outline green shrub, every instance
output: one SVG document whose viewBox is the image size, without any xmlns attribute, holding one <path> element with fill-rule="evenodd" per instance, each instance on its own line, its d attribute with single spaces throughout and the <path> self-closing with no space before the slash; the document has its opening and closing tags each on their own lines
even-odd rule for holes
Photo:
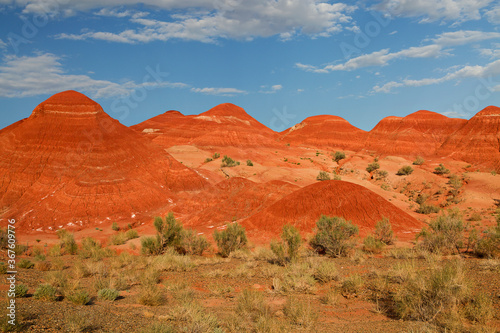
<svg viewBox="0 0 500 333">
<path fill-rule="evenodd" d="M 18 262 L 18 267 L 22 268 L 29 269 L 34 267 L 34 264 L 29 260 L 25 259 L 21 259 L 19 263 Z"/>
<path fill-rule="evenodd" d="M 465 308 L 465 313 L 467 318 L 474 322 L 485 324 L 487 320 L 491 319 L 494 313 L 493 308 L 493 304 L 492 299 L 485 293 L 481 291 L 472 296 L 468 301 Z"/>
<path fill-rule="evenodd" d="M 219 253 L 222 257 L 228 257 L 230 253 L 238 249 L 244 248 L 247 243 L 247 239 L 245 229 L 236 222 L 231 224 L 227 224 L 225 230 L 220 231 L 214 230 L 214 238 L 216 242 L 218 247 Z"/>
<path fill-rule="evenodd" d="M 214 160 L 211 158 L 206 158 L 204 162 L 207 163 L 209 163 L 210 162 Z"/>
<path fill-rule="evenodd" d="M 317 323 L 318 315 L 314 310 L 310 302 L 305 302 L 295 298 L 290 297 L 285 304 L 283 311 L 286 316 L 290 321 L 294 325 L 298 326 L 302 328 L 306 331 L 313 331 Z"/>
<path fill-rule="evenodd" d="M 36 289 L 33 296 L 36 300 L 37 299 L 44 301 L 56 301 L 56 289 L 50 285 L 48 284 L 40 284 Z"/>
<path fill-rule="evenodd" d="M 81 244 L 81 248 L 79 252 L 79 256 L 83 259 L 90 258 L 95 261 L 98 261 L 105 257 L 108 257 L 112 255 L 112 251 L 106 248 L 102 248 L 102 245 L 94 239 L 90 237 L 87 237 L 82 240 Z"/>
<path fill-rule="evenodd" d="M 384 243 L 378 239 L 376 239 L 373 235 L 369 235 L 364 239 L 363 244 L 363 251 L 373 253 L 381 253 L 383 248 L 386 244 Z"/>
<path fill-rule="evenodd" d="M 225 155 L 222 160 L 221 167 L 234 167 L 240 164 L 240 162 L 234 160 L 226 155 Z"/>
<path fill-rule="evenodd" d="M 163 294 L 156 284 L 142 284 L 139 291 L 139 296 L 138 300 L 140 304 L 150 306 L 157 306 L 163 304 L 164 300 Z"/>
<path fill-rule="evenodd" d="M 474 249 L 474 253 L 480 257 L 495 258 L 500 258 L 500 223 L 495 227 L 490 229 L 477 241 Z"/>
<path fill-rule="evenodd" d="M 253 166 L 253 164 L 251 160 L 247 160 L 246 162 L 247 166 Z"/>
<path fill-rule="evenodd" d="M 161 253 L 162 249 L 161 245 L 159 242 L 159 238 L 157 237 L 144 237 L 142 238 L 141 239 L 141 254 L 146 255 L 157 255 Z"/>
<path fill-rule="evenodd" d="M 413 160 L 413 165 L 422 165 L 425 161 L 421 156 L 417 156 L 415 160 L 414 162 Z"/>
<path fill-rule="evenodd" d="M 117 299 L 119 295 L 119 291 L 115 289 L 105 288 L 101 289 L 100 289 L 97 294 L 99 298 L 100 299 L 108 301 L 112 301 L 111 302 Z"/>
<path fill-rule="evenodd" d="M 396 175 L 400 175 L 398 176 L 405 175 L 409 175 L 413 172 L 413 168 L 410 166 L 403 166 L 397 171 Z"/>
<path fill-rule="evenodd" d="M 216 152 L 217 153 L 214 153 L 212 157 L 214 160 L 220 157 L 220 154 Z"/>
<path fill-rule="evenodd" d="M 210 246 L 210 244 L 204 235 L 196 235 L 195 231 L 191 230 L 184 230 L 183 233 L 182 242 L 181 246 L 183 250 L 186 254 L 199 255 L 201 256 L 205 250 L 207 250 Z"/>
<path fill-rule="evenodd" d="M 440 210 L 440 208 L 436 206 L 424 203 L 422 203 L 416 211 L 417 213 L 421 214 L 425 214 L 438 213 Z"/>
<path fill-rule="evenodd" d="M 439 166 L 434 169 L 434 173 L 438 175 L 449 174 L 450 172 L 450 170 L 446 168 L 443 164 L 439 164 Z"/>
<path fill-rule="evenodd" d="M 378 162 L 372 162 L 374 163 L 370 163 L 366 169 L 366 171 L 370 173 L 380 168 L 380 166 Z"/>
<path fill-rule="evenodd" d="M 157 232 L 157 236 L 158 242 L 162 249 L 162 253 L 167 247 L 172 247 L 177 250 L 181 248 L 183 227 L 181 223 L 176 220 L 172 212 L 171 212 L 165 217 L 164 221 L 161 217 L 155 217 L 154 226 Z"/>
<path fill-rule="evenodd" d="M 383 219 L 377 222 L 375 229 L 375 233 L 374 235 L 375 239 L 380 241 L 384 243 L 385 244 L 390 245 L 394 243 L 394 237 L 393 233 L 392 226 L 388 218 L 383 218 Z"/>
<path fill-rule="evenodd" d="M 328 173 L 324 171 L 320 171 L 316 178 L 316 180 L 320 181 L 329 180 L 330 180 L 330 177 Z"/>
<path fill-rule="evenodd" d="M 349 250 L 354 246 L 350 240 L 351 238 L 358 233 L 358 227 L 341 217 L 330 217 L 322 215 L 316 224 L 316 232 L 310 242 L 310 244 L 314 250 L 320 253 L 324 253 L 329 256 L 336 257 L 348 255 Z"/>
<path fill-rule="evenodd" d="M 126 236 L 127 240 L 134 239 L 139 237 L 137 230 L 133 229 L 131 229 L 126 232 Z"/>
<path fill-rule="evenodd" d="M 120 229 L 120 228 L 117 223 L 118 222 L 113 222 L 112 225 L 112 230 L 115 231 L 119 231 Z"/>
<path fill-rule="evenodd" d="M 346 158 L 346 157 L 345 153 L 340 151 L 336 151 L 334 155 L 334 156 L 333 160 L 338 163 L 341 160 Z"/>
<path fill-rule="evenodd" d="M 23 284 L 17 284 L 15 287 L 15 297 L 18 298 L 26 297 L 28 291 L 28 287 Z"/>
<path fill-rule="evenodd" d="M 70 233 L 63 229 L 62 229 L 58 231 L 58 236 L 60 239 L 60 253 L 64 254 L 73 255 L 77 253 L 78 251 L 78 247 L 73 234 Z"/>
<path fill-rule="evenodd" d="M 287 262 L 295 262 L 298 258 L 299 251 L 302 241 L 299 231 L 293 226 L 289 225 L 283 226 L 281 237 L 282 242 L 273 241 L 271 244 L 271 248 L 272 252 L 277 256 L 278 263 L 283 265 Z"/>
<path fill-rule="evenodd" d="M 325 261 L 323 261 L 318 265 L 315 268 L 314 266 L 314 270 L 313 277 L 320 282 L 325 283 L 330 282 L 328 281 L 338 280 L 339 276 L 339 274 L 336 266 L 334 262 L 329 260 Z"/>
<path fill-rule="evenodd" d="M 358 274 L 356 273 L 346 278 L 342 283 L 341 287 L 342 295 L 349 298 L 359 296 L 365 284 L 363 278 Z"/>
<path fill-rule="evenodd" d="M 455 252 L 459 253 L 461 248 L 464 246 L 464 238 L 463 234 L 464 228 L 462 218 L 458 210 L 450 211 L 447 214 L 439 216 L 433 220 L 429 225 L 431 229 L 428 231 L 425 227 L 417 236 L 417 240 L 422 237 L 424 241 L 417 246 L 432 253 L 442 253 Z"/>
<path fill-rule="evenodd" d="M 113 245 L 123 245 L 127 241 L 127 237 L 125 233 L 123 232 L 119 232 L 110 236 L 110 243 Z"/>
<path fill-rule="evenodd" d="M 76 305 L 87 305 L 91 300 L 90 296 L 89 296 L 88 292 L 87 292 L 83 290 L 75 290 L 73 291 L 72 291 L 66 295 L 66 298 L 71 302 Z"/>
<path fill-rule="evenodd" d="M 376 178 L 376 180 L 383 180 L 387 178 L 388 174 L 389 173 L 385 170 L 376 170 L 375 174 Z"/>
</svg>

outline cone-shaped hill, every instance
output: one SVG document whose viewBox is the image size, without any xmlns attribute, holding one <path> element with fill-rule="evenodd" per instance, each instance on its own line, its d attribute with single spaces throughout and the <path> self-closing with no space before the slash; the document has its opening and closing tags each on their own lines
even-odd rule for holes
<svg viewBox="0 0 500 333">
<path fill-rule="evenodd" d="M 383 119 L 367 134 L 364 149 L 368 151 L 374 151 L 380 154 L 387 155 L 391 155 L 414 156 L 418 155 L 427 156 L 433 155 L 446 139 L 450 135 L 463 126 L 468 121 L 464 119 L 450 118 L 443 115 L 429 111 L 421 110 L 404 117 L 400 117 L 390 116 Z"/>
<path fill-rule="evenodd" d="M 66 91 L 53 96 L 36 107 L 30 117 L 3 129 L 0 134 L 0 218 L 16 218 L 24 231 L 53 229 L 62 226 L 73 225 L 90 226 L 95 223 L 126 217 L 146 215 L 150 211 L 175 200 L 175 192 L 185 190 L 197 190 L 208 186 L 203 178 L 177 161 L 162 149 L 132 130 L 107 115 L 98 104 L 82 94 L 74 91 Z"/>
<path fill-rule="evenodd" d="M 161 146 L 165 148 L 177 145 L 215 146 L 254 147 L 273 147 L 277 145 L 277 140 L 278 134 L 262 124 L 246 113 L 244 109 L 233 104 L 225 103 L 217 106 L 205 112 L 198 115 L 191 115 L 185 116 L 176 111 L 170 111 L 133 126 L 131 128 L 143 134 Z"/>
<path fill-rule="evenodd" d="M 330 115 L 320 115 L 306 118 L 304 121 L 280 133 L 282 141 L 290 144 L 326 148 L 333 148 L 337 147 L 341 149 L 358 150 L 362 148 L 366 136 L 366 132 L 353 126 L 347 121 L 341 117 Z"/>
<path fill-rule="evenodd" d="M 454 133 L 443 143 L 442 147 L 438 150 L 438 154 L 442 156 L 448 156 L 468 162 L 475 165 L 479 165 L 500 172 L 500 108 L 493 106 L 488 106 L 473 117 L 462 127 Z"/>
</svg>

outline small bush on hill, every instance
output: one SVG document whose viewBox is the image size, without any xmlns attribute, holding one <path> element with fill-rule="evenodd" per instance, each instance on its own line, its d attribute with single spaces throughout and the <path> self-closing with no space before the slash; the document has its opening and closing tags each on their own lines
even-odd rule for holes
<svg viewBox="0 0 500 333">
<path fill-rule="evenodd" d="M 346 158 L 346 157 L 345 153 L 340 151 L 336 151 L 334 155 L 334 156 L 333 160 L 338 163 L 341 160 Z"/>
<path fill-rule="evenodd" d="M 403 166 L 397 171 L 396 175 L 400 175 L 398 176 L 405 175 L 409 175 L 413 172 L 413 168 L 410 166 Z"/>
<path fill-rule="evenodd" d="M 353 245 L 350 241 L 351 238 L 358 233 L 358 227 L 341 217 L 331 217 L 322 215 L 316 224 L 316 232 L 310 242 L 311 247 L 318 252 L 334 257 L 346 256 Z"/>
<path fill-rule="evenodd" d="M 425 227 L 417 236 L 417 242 L 419 238 L 423 238 L 423 242 L 417 246 L 432 253 L 445 253 L 454 252 L 459 253 L 460 249 L 464 246 L 464 238 L 463 234 L 464 228 L 462 218 L 460 213 L 458 210 L 450 211 L 446 214 L 444 214 L 432 220 L 429 225 L 431 229 L 428 231 Z"/>
<path fill-rule="evenodd" d="M 293 226 L 289 225 L 284 225 L 281 236 L 282 241 L 280 242 L 275 241 L 271 242 L 271 248 L 272 252 L 276 255 L 278 263 L 283 265 L 287 262 L 295 262 L 298 258 L 299 251 L 302 241 L 299 231 Z"/>
<path fill-rule="evenodd" d="M 195 231 L 191 230 L 183 230 L 182 241 L 182 248 L 185 253 L 195 255 L 202 255 L 204 251 L 210 247 L 210 243 L 209 243 L 204 235 L 196 235 Z"/>
<path fill-rule="evenodd" d="M 247 166 L 253 166 L 253 164 L 251 160 L 247 160 L 246 162 Z"/>
<path fill-rule="evenodd" d="M 377 170 L 375 171 L 376 179 L 377 180 L 382 180 L 386 179 L 387 175 L 388 177 L 388 172 L 385 170 Z"/>
<path fill-rule="evenodd" d="M 385 244 L 389 245 L 393 244 L 394 240 L 393 229 L 392 231 L 392 226 L 388 218 L 383 218 L 382 220 L 377 222 L 375 229 L 375 233 L 374 237 Z"/>
<path fill-rule="evenodd" d="M 320 181 L 329 180 L 330 180 L 330 177 L 328 173 L 324 171 L 320 171 L 316 178 L 316 180 Z"/>
<path fill-rule="evenodd" d="M 29 269 L 34 267 L 34 264 L 29 260 L 25 259 L 21 259 L 19 263 L 18 262 L 18 267 L 21 268 Z"/>
<path fill-rule="evenodd" d="M 366 171 L 370 173 L 380 168 L 380 166 L 378 162 L 372 162 L 374 163 L 370 163 L 366 169 Z"/>
<path fill-rule="evenodd" d="M 381 253 L 383 248 L 386 244 L 376 238 L 372 235 L 369 235 L 364 239 L 363 244 L 363 251 L 373 253 Z"/>
<path fill-rule="evenodd" d="M 427 204 L 426 203 L 422 203 L 416 211 L 417 213 L 421 214 L 425 214 L 438 213 L 440 210 L 440 208 L 436 206 Z"/>
<path fill-rule="evenodd" d="M 119 231 L 120 229 L 120 228 L 117 223 L 118 222 L 113 222 L 112 225 L 112 230 L 115 231 Z"/>
<path fill-rule="evenodd" d="M 219 254 L 223 257 L 228 257 L 230 253 L 238 249 L 244 248 L 247 243 L 247 239 L 245 229 L 236 222 L 230 224 L 226 224 L 226 228 L 224 230 L 220 231 L 215 230 L 213 235 L 218 247 Z"/>
<path fill-rule="evenodd" d="M 474 249 L 474 253 L 480 257 L 495 258 L 500 258 L 500 221 L 497 221 L 497 226 L 488 230 L 483 236 L 482 238 L 478 240 L 476 244 Z"/>
<path fill-rule="evenodd" d="M 221 167 L 234 167 L 241 164 L 240 163 L 240 162 L 234 160 L 226 155 L 225 155 L 222 160 Z"/>
<path fill-rule="evenodd" d="M 434 173 L 438 175 L 449 174 L 450 172 L 450 170 L 446 168 L 443 164 L 439 164 L 439 166 L 434 169 Z"/>
<path fill-rule="evenodd" d="M 214 160 L 220 157 L 220 154 L 216 152 L 217 153 L 214 153 L 212 157 Z"/>
<path fill-rule="evenodd" d="M 421 165 L 426 161 L 420 156 L 416 156 L 418 157 L 414 160 L 416 161 L 413 161 L 413 165 Z"/>
</svg>

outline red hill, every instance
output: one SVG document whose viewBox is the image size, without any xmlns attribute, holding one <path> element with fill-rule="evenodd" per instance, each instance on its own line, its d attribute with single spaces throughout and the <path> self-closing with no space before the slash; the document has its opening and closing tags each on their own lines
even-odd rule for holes
<svg viewBox="0 0 500 333">
<path fill-rule="evenodd" d="M 327 148 L 337 147 L 341 149 L 358 150 L 362 148 L 366 132 L 353 126 L 347 121 L 341 117 L 330 115 L 321 115 L 306 118 L 304 121 L 280 133 L 282 135 L 280 139 L 284 142 L 300 145 Z"/>
<path fill-rule="evenodd" d="M 279 234 L 283 225 L 288 224 L 294 225 L 304 232 L 310 232 L 314 229 L 316 222 L 322 214 L 330 216 L 339 216 L 351 221 L 365 231 L 374 229 L 377 222 L 384 217 L 388 217 L 396 234 L 405 231 L 414 231 L 423 227 L 421 223 L 377 194 L 359 185 L 343 181 L 336 181 L 332 180 L 315 183 L 293 192 L 257 214 L 245 220 L 241 223 L 250 230 L 254 230 L 256 234 L 263 232 L 273 235 Z"/>
<path fill-rule="evenodd" d="M 488 106 L 473 117 L 462 127 L 447 139 L 437 153 L 443 156 L 449 156 L 453 158 L 465 161 L 475 165 L 479 165 L 500 172 L 500 108 L 493 106 Z"/>
<path fill-rule="evenodd" d="M 387 155 L 393 155 L 414 156 L 419 155 L 426 156 L 433 155 L 450 134 L 455 132 L 467 122 L 465 119 L 449 118 L 443 115 L 429 111 L 421 110 L 402 118 L 393 116 L 387 117 L 381 120 L 366 136 L 365 149 L 369 151 L 375 151 L 380 154 Z"/>
<path fill-rule="evenodd" d="M 144 134 L 158 144 L 165 148 L 177 145 L 218 146 L 251 147 L 273 147 L 277 145 L 276 139 L 277 133 L 268 128 L 250 116 L 240 107 L 229 103 L 225 103 L 217 106 L 201 114 L 185 116 L 179 113 L 170 111 L 168 112 L 131 127 L 133 129 Z"/>
<path fill-rule="evenodd" d="M 24 231 L 71 225 L 89 226 L 100 222 L 140 215 L 174 200 L 176 191 L 201 189 L 207 186 L 205 180 L 173 158 L 162 149 L 107 115 L 97 103 L 76 91 L 66 91 L 53 96 L 36 107 L 30 117 L 3 129 L 0 134 L 0 218 L 16 218 Z"/>
</svg>

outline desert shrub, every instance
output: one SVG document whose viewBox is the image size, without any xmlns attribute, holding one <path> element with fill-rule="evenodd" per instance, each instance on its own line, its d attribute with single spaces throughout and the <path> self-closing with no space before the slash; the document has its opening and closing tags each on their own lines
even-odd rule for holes
<svg viewBox="0 0 500 333">
<path fill-rule="evenodd" d="M 251 320 L 255 320 L 260 317 L 267 315 L 271 311 L 269 306 L 265 302 L 264 296 L 262 292 L 256 290 L 244 289 L 238 297 L 237 302 L 237 307 L 236 309 L 237 313 L 250 319 Z"/>
<path fill-rule="evenodd" d="M 171 212 L 163 219 L 160 217 L 155 217 L 154 226 L 157 232 L 157 241 L 161 248 L 162 253 L 167 247 L 172 247 L 177 250 L 181 248 L 183 227 L 181 223 L 176 220 L 172 212 Z"/>
<path fill-rule="evenodd" d="M 220 153 L 216 153 L 218 152 L 214 153 L 212 157 L 214 160 L 220 157 Z"/>
<path fill-rule="evenodd" d="M 52 264 L 50 262 L 44 261 L 40 261 L 42 262 L 37 262 L 35 265 L 35 269 L 39 271 L 48 271 L 52 268 Z"/>
<path fill-rule="evenodd" d="M 394 297 L 396 314 L 402 319 L 409 319 L 421 321 L 432 321 L 442 325 L 451 318 L 456 318 L 459 316 L 464 303 L 470 300 L 470 289 L 460 261 L 451 261 L 439 266 L 435 266 L 408 277 L 401 285 Z"/>
<path fill-rule="evenodd" d="M 425 227 L 417 236 L 417 240 L 422 237 L 424 241 L 418 245 L 419 248 L 433 253 L 459 252 L 464 245 L 463 238 L 463 234 L 464 228 L 462 218 L 458 210 L 455 210 L 439 216 L 433 220 L 429 225 L 431 229 L 428 231 Z"/>
<path fill-rule="evenodd" d="M 403 166 L 397 171 L 396 175 L 402 176 L 403 175 L 409 175 L 413 172 L 413 168 L 410 166 Z"/>
<path fill-rule="evenodd" d="M 369 235 L 364 239 L 363 244 L 363 251 L 373 253 L 381 253 L 383 248 L 386 244 L 376 238 L 372 235 Z"/>
<path fill-rule="evenodd" d="M 161 253 L 162 248 L 158 241 L 159 241 L 157 237 L 145 237 L 141 238 L 141 254 L 146 255 L 157 255 Z"/>
<path fill-rule="evenodd" d="M 115 231 L 119 231 L 120 229 L 120 228 L 117 222 L 113 222 L 112 225 L 112 230 Z"/>
<path fill-rule="evenodd" d="M 101 289 L 100 289 L 97 294 L 99 298 L 100 299 L 108 301 L 112 301 L 116 300 L 119 295 L 119 291 L 115 289 L 105 288 Z"/>
<path fill-rule="evenodd" d="M 498 223 L 496 227 L 489 229 L 483 236 L 483 237 L 478 240 L 475 245 L 474 252 L 477 256 L 481 257 L 494 258 L 500 258 L 500 223 Z"/>
<path fill-rule="evenodd" d="M 420 214 L 425 214 L 438 213 L 440 210 L 440 208 L 434 205 L 426 204 L 427 203 L 423 203 L 421 204 L 420 204 L 419 208 L 417 208 L 416 212 Z"/>
<path fill-rule="evenodd" d="M 336 151 L 334 155 L 334 156 L 333 160 L 338 163 L 341 160 L 346 158 L 346 157 L 345 153 L 340 151 Z"/>
<path fill-rule="evenodd" d="M 209 163 L 210 162 L 214 160 L 211 158 L 206 158 L 204 162 L 207 163 Z"/>
<path fill-rule="evenodd" d="M 234 167 L 240 164 L 240 162 L 234 160 L 226 155 L 225 155 L 222 160 L 221 167 Z"/>
<path fill-rule="evenodd" d="M 22 268 L 29 269 L 34 267 L 34 264 L 29 260 L 25 259 L 21 259 L 18 264 L 18 267 Z"/>
<path fill-rule="evenodd" d="M 375 227 L 375 231 L 374 235 L 375 239 L 380 241 L 384 243 L 385 244 L 390 245 L 394 243 L 394 237 L 393 233 L 392 226 L 388 218 L 383 218 L 382 220 L 378 221 Z"/>
<path fill-rule="evenodd" d="M 487 294 L 482 291 L 480 291 L 470 297 L 467 302 L 465 308 L 465 315 L 469 320 L 483 324 L 488 320 L 492 318 L 494 313 L 493 308 L 493 303 L 491 298 Z"/>
<path fill-rule="evenodd" d="M 108 257 L 112 255 L 112 250 L 105 248 L 103 248 L 101 244 L 91 237 L 87 237 L 82 240 L 80 249 L 79 254 L 80 258 L 85 259 L 89 258 L 95 261 L 98 261 L 105 257 Z"/>
<path fill-rule="evenodd" d="M 469 218 L 469 221 L 481 221 L 482 219 L 481 215 L 477 212 L 473 212 Z"/>
<path fill-rule="evenodd" d="M 66 296 L 66 298 L 71 302 L 76 305 L 87 305 L 91 300 L 90 296 L 89 296 L 88 292 L 87 292 L 83 290 L 76 290 L 69 292 Z"/>
<path fill-rule="evenodd" d="M 127 237 L 125 232 L 119 232 L 110 236 L 110 244 L 115 245 L 123 245 L 127 241 Z"/>
<path fill-rule="evenodd" d="M 299 231 L 293 226 L 289 225 L 285 225 L 282 230 L 281 239 L 283 241 L 279 242 L 275 241 L 271 242 L 271 249 L 277 258 L 278 263 L 283 265 L 287 262 L 291 262 L 296 261 L 298 257 L 299 251 L 302 241 Z"/>
<path fill-rule="evenodd" d="M 439 164 L 439 166 L 434 169 L 434 173 L 438 175 L 449 174 L 450 172 L 450 170 L 446 168 L 443 164 Z"/>
<path fill-rule="evenodd" d="M 340 175 L 336 174 L 334 174 L 333 179 L 334 180 L 341 180 L 342 179 Z"/>
<path fill-rule="evenodd" d="M 366 169 L 366 171 L 370 173 L 380 168 L 380 166 L 378 162 L 372 162 L 374 163 L 370 163 Z"/>
<path fill-rule="evenodd" d="M 66 233 L 61 239 L 60 243 L 61 251 L 63 254 L 76 255 L 78 251 L 78 247 L 73 234 L 69 233 Z"/>
<path fill-rule="evenodd" d="M 219 254 L 223 257 L 228 257 L 230 253 L 238 249 L 244 248 L 247 243 L 247 239 L 245 229 L 236 222 L 235 223 L 227 224 L 225 229 L 221 231 L 215 230 L 213 235 L 218 247 Z"/>
<path fill-rule="evenodd" d="M 247 160 L 246 162 L 247 166 L 253 166 L 253 164 L 251 160 Z"/>
<path fill-rule="evenodd" d="M 316 180 L 320 181 L 329 180 L 330 180 L 330 176 L 327 172 L 323 171 L 320 171 L 316 178 Z"/>
<path fill-rule="evenodd" d="M 198 255 L 202 255 L 204 251 L 210 247 L 210 244 L 204 235 L 198 235 L 192 230 L 183 230 L 182 242 L 181 246 L 185 253 L 190 254 Z"/>
<path fill-rule="evenodd" d="M 333 261 L 327 260 L 328 261 L 323 261 L 314 267 L 313 277 L 317 280 L 322 283 L 326 283 L 330 281 L 337 280 L 338 280 L 339 274 L 339 273 L 335 264 Z"/>
<path fill-rule="evenodd" d="M 385 170 L 376 170 L 375 172 L 376 180 L 382 180 L 386 179 L 387 175 L 388 177 L 388 172 Z"/>
<path fill-rule="evenodd" d="M 417 156 L 415 160 L 413 161 L 413 165 L 422 165 L 425 161 L 421 156 Z"/>
<path fill-rule="evenodd" d="M 359 296 L 363 289 L 364 285 L 364 281 L 362 277 L 358 274 L 357 273 L 352 275 L 351 275 L 345 279 L 342 283 L 341 288 L 342 295 L 349 298 Z"/>
<path fill-rule="evenodd" d="M 28 287 L 26 285 L 22 284 L 16 284 L 15 289 L 15 297 L 18 298 L 26 297 L 28 291 Z"/>
<path fill-rule="evenodd" d="M 144 284 L 140 287 L 138 300 L 140 304 L 150 306 L 156 306 L 160 305 L 164 303 L 164 299 L 163 295 L 161 291 L 156 284 Z"/>
<path fill-rule="evenodd" d="M 26 253 L 29 248 L 27 245 L 20 244 L 16 244 L 14 248 L 14 252 L 16 253 L 16 256 L 22 255 Z"/>
<path fill-rule="evenodd" d="M 45 275 L 44 280 L 47 283 L 54 287 L 63 287 L 67 285 L 67 277 L 65 273 L 61 271 L 52 271 L 54 272 L 49 272 Z"/>
<path fill-rule="evenodd" d="M 40 284 L 36 289 L 33 295 L 34 298 L 37 299 L 44 301 L 56 301 L 56 289 L 52 286 L 48 284 Z"/>
<path fill-rule="evenodd" d="M 133 229 L 131 229 L 126 232 L 126 236 L 127 240 L 134 239 L 139 237 L 137 230 Z"/>
<path fill-rule="evenodd" d="M 358 233 L 358 227 L 341 217 L 330 217 L 322 215 L 316 224 L 316 232 L 310 242 L 311 247 L 318 252 L 334 257 L 345 256 L 354 245 L 350 241 L 351 238 Z"/>
<path fill-rule="evenodd" d="M 294 325 L 299 326 L 306 330 L 312 330 L 316 326 L 318 315 L 314 310 L 310 302 L 306 302 L 293 297 L 289 297 L 286 302 L 283 311 L 286 316 L 290 321 Z"/>
</svg>

